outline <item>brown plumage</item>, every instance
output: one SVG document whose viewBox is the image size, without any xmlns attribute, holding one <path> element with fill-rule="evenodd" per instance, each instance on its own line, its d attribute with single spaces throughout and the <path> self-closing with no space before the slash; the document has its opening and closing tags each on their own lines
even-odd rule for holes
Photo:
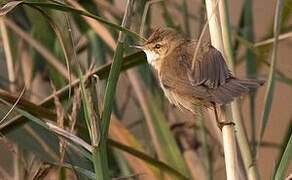
<svg viewBox="0 0 292 180">
<path fill-rule="evenodd" d="M 192 64 L 194 53 L 198 44 L 198 41 L 189 40 L 168 27 L 163 29 L 156 29 L 149 38 L 147 42 L 137 48 L 141 48 L 146 53 L 148 62 L 157 70 L 160 83 L 163 90 L 170 102 L 180 107 L 183 107 L 195 113 L 194 106 L 201 106 L 210 107 L 216 103 L 221 105 L 230 103 L 236 98 L 249 91 L 250 88 L 256 88 L 265 83 L 261 80 L 251 79 L 242 80 L 238 79 L 231 74 L 221 53 L 208 43 L 201 43 L 195 60 L 194 70 L 192 70 Z"/>
</svg>

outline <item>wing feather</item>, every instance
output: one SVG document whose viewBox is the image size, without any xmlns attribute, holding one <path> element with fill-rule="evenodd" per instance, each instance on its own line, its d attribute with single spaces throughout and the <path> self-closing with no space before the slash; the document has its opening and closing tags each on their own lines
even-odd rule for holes
<svg viewBox="0 0 292 180">
<path fill-rule="evenodd" d="M 192 71 L 190 76 L 189 74 L 190 80 L 194 86 L 203 85 L 209 88 L 215 88 L 225 83 L 227 79 L 231 77 L 230 71 L 229 71 L 226 63 L 221 53 L 211 45 L 203 45 L 199 51 L 200 54 L 198 56 L 195 60 L 195 68 L 193 72 Z M 196 44 L 193 43 L 194 50 L 196 46 Z M 195 50 L 191 51 L 189 52 L 191 53 Z"/>
</svg>

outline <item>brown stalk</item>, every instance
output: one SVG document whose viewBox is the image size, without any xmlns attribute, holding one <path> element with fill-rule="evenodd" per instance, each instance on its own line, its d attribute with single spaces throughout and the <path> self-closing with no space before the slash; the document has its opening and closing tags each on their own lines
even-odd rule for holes
<svg viewBox="0 0 292 180">
<path fill-rule="evenodd" d="M 73 102 L 72 112 L 69 119 L 70 119 L 70 125 L 69 123 L 70 129 L 71 134 L 74 130 L 77 119 L 78 108 L 79 109 L 81 105 L 81 92 L 80 88 L 75 88 L 74 93 L 75 91 L 73 100 L 72 104 Z"/>
<path fill-rule="evenodd" d="M 64 112 L 60 101 L 57 95 L 56 94 L 56 89 L 54 85 L 51 80 L 51 82 L 50 83 L 53 90 L 54 100 L 55 105 L 56 109 L 57 120 L 57 124 L 60 128 L 64 129 Z M 59 137 L 59 141 L 60 155 L 60 162 L 62 163 L 64 160 L 65 151 L 66 145 L 64 139 L 61 137 Z M 61 168 L 58 169 L 61 170 Z"/>
<path fill-rule="evenodd" d="M 51 122 L 47 120 L 46 123 L 51 131 L 52 131 L 58 134 L 59 135 L 66 137 L 68 139 L 69 139 L 75 143 L 81 146 L 90 152 L 94 151 L 93 150 L 93 146 L 90 145 L 82 139 L 77 136 L 76 136 L 68 131 L 65 130 L 59 127 L 52 122 Z"/>
<path fill-rule="evenodd" d="M 100 140 L 100 131 L 98 122 L 99 122 L 100 117 L 97 117 L 96 113 L 95 112 L 93 107 L 92 96 L 90 88 L 88 88 L 86 89 L 88 100 L 89 108 L 89 112 L 91 128 L 92 142 L 92 146 L 97 147 L 98 147 Z"/>
</svg>

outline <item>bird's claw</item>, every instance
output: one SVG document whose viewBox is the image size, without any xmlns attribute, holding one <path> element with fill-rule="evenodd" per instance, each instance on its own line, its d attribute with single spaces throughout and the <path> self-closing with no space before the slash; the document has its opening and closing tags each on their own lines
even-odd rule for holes
<svg viewBox="0 0 292 180">
<path fill-rule="evenodd" d="M 218 126 L 222 132 L 223 125 L 224 126 L 228 125 L 235 126 L 235 123 L 233 122 L 220 122 L 219 121 Z"/>
</svg>

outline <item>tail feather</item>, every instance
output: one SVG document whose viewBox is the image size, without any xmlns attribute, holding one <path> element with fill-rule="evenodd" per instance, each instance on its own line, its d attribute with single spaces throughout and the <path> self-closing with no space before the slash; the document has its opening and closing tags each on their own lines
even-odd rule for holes
<svg viewBox="0 0 292 180">
<path fill-rule="evenodd" d="M 231 79 L 224 84 L 215 89 L 212 90 L 211 93 L 214 99 L 214 102 L 220 104 L 227 104 L 233 101 L 233 99 L 242 95 L 248 92 L 250 88 L 257 88 L 265 83 L 265 81 L 261 80 L 251 79 L 241 80 L 234 78 L 232 79 Z"/>
</svg>

